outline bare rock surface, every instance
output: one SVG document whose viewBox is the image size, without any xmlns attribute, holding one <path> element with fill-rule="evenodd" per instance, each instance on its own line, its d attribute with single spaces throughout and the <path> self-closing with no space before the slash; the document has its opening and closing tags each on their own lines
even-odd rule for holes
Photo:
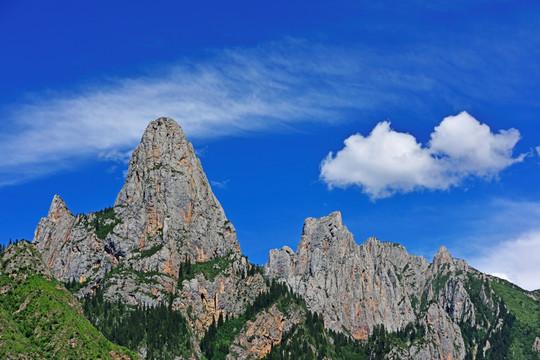
<svg viewBox="0 0 540 360">
<path fill-rule="evenodd" d="M 171 118 L 159 118 L 148 125 L 139 145 L 132 154 L 125 183 L 116 200 L 114 207 L 93 213 L 74 216 L 57 194 L 53 200 L 47 217 L 41 220 L 35 232 L 33 243 L 54 276 L 62 282 L 76 281 L 83 284 L 79 296 L 92 292 L 95 287 L 103 283 L 106 290 L 106 297 L 132 304 L 156 305 L 170 293 L 175 291 L 180 264 L 187 260 L 191 262 L 204 262 L 220 257 L 231 256 L 240 262 L 240 249 L 234 226 L 228 221 L 222 208 L 212 191 L 200 162 L 180 126 Z M 237 267 L 246 267 L 241 261 Z"/>
<path fill-rule="evenodd" d="M 372 237 L 360 245 L 356 244 L 352 235 L 343 224 L 340 212 L 335 212 L 319 219 L 308 218 L 305 222 L 300 243 L 296 252 L 287 247 L 271 251 L 264 272 L 270 278 L 286 283 L 295 292 L 303 297 L 310 309 L 322 315 L 326 327 L 338 332 L 345 330 L 357 339 L 367 339 L 375 326 L 382 324 L 387 331 L 394 332 L 404 328 L 408 323 L 419 322 L 426 328 L 425 341 L 419 344 L 411 344 L 407 352 L 396 349 L 396 354 L 403 358 L 418 359 L 462 359 L 466 355 L 460 328 L 455 324 L 461 320 L 474 322 L 474 307 L 465 288 L 466 274 L 470 269 L 464 261 L 452 258 L 448 250 L 442 246 L 430 264 L 424 257 L 409 254 L 403 246 L 389 242 L 382 242 Z M 491 299 L 487 295 L 486 304 Z"/>
<path fill-rule="evenodd" d="M 256 318 L 252 321 L 248 321 L 245 327 L 235 339 L 231 348 L 231 353 L 227 355 L 227 359 L 235 359 L 262 358 L 270 352 L 273 346 L 279 344 L 282 340 L 283 334 L 291 329 L 293 325 L 297 324 L 305 319 L 305 311 L 300 307 L 291 304 L 287 309 L 287 315 L 284 314 L 274 305 L 268 309 L 258 314 Z"/>
</svg>

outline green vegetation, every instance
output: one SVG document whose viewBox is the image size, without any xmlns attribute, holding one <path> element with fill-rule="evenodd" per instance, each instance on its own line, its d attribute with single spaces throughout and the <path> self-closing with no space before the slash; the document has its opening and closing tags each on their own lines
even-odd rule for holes
<svg viewBox="0 0 540 360">
<path fill-rule="evenodd" d="M 112 232 L 114 228 L 117 224 L 121 223 L 120 219 L 116 217 L 114 207 L 108 207 L 104 209 L 88 215 L 82 214 L 77 215 L 78 219 L 78 223 L 83 224 L 87 229 L 91 230 L 93 229 L 97 237 L 103 240 L 107 237 L 108 234 Z"/>
<path fill-rule="evenodd" d="M 143 258 L 151 257 L 163 248 L 163 243 L 159 244 L 157 244 L 148 249 L 144 250 L 139 250 L 137 249 L 133 252 L 139 252 L 138 257 L 142 259 Z"/>
<path fill-rule="evenodd" d="M 238 317 L 229 319 L 224 319 L 220 316 L 217 322 L 213 322 L 202 339 L 200 345 L 203 355 L 208 359 L 225 359 L 228 353 L 234 339 L 242 329 L 248 320 L 253 320 L 258 313 L 267 309 L 274 304 L 279 303 L 278 308 L 287 307 L 291 302 L 300 303 L 301 301 L 297 296 L 291 293 L 287 286 L 273 281 L 268 291 L 259 294 L 254 300 L 252 304 L 248 305 L 245 312 Z"/>
<path fill-rule="evenodd" d="M 474 307 L 476 324 L 473 326 L 470 321 L 459 323 L 463 339 L 465 344 L 466 360 L 481 359 L 492 359 L 494 360 L 511 358 L 516 359 L 511 350 L 512 334 L 516 318 L 512 313 L 507 311 L 504 300 L 494 297 L 494 310 L 487 306 L 482 298 L 483 294 L 491 294 L 491 289 L 490 282 L 482 280 L 475 275 L 469 273 L 467 276 L 466 288 Z M 488 340 L 490 344 L 490 348 L 486 350 L 484 355 L 483 347 Z M 473 349 L 478 345 L 478 350 L 475 357 Z M 527 359 L 535 359 L 531 357 Z"/>
<path fill-rule="evenodd" d="M 190 280 L 196 277 L 197 274 L 202 274 L 207 281 L 214 281 L 217 276 L 225 271 L 232 265 L 233 261 L 228 255 L 215 258 L 206 262 L 191 263 L 190 258 L 186 257 L 183 263 L 180 264 L 178 278 L 178 287 L 181 289 L 184 280 Z"/>
<path fill-rule="evenodd" d="M 64 284 L 65 288 L 70 292 L 73 294 L 77 292 L 83 287 L 85 286 L 86 282 L 81 282 L 74 280 L 76 279 L 71 279 L 71 280 L 65 283 Z"/>
<path fill-rule="evenodd" d="M 13 264 L 16 268 L 8 275 L 4 270 L 0 276 L 0 286 L 5 292 L 0 298 L 0 323 L 2 336 L 0 342 L 0 358 L 14 358 L 25 354 L 27 358 L 42 359 L 78 358 L 83 359 L 108 359 L 126 354 L 133 359 L 138 358 L 132 352 L 108 341 L 82 314 L 82 309 L 77 301 L 59 282 L 40 273 L 38 269 L 43 265 L 37 253 L 29 244 L 20 243 L 9 248 L 6 252 L 12 256 L 8 259 L 4 258 L 3 265 L 4 269 L 13 261 L 18 262 Z"/>
<path fill-rule="evenodd" d="M 108 234 L 113 230 L 115 226 L 121 222 L 121 220 L 117 218 L 113 207 L 109 207 L 94 213 L 95 216 L 93 224 L 95 231 L 96 236 L 101 239 L 105 239 Z"/>
<path fill-rule="evenodd" d="M 448 271 L 443 274 L 438 274 L 438 276 L 434 278 L 432 284 L 434 293 L 438 295 L 445 286 L 448 281 L 449 280 L 452 273 Z M 447 265 L 446 263 L 445 266 Z"/>
<path fill-rule="evenodd" d="M 154 284 L 158 281 L 152 277 L 157 276 L 169 276 L 158 271 L 154 271 L 140 272 L 130 267 L 126 266 L 122 263 L 121 263 L 118 265 L 105 275 L 104 280 L 110 279 L 119 278 L 118 274 L 127 275 L 134 275 L 139 283 Z"/>
<path fill-rule="evenodd" d="M 310 311 L 306 311 L 306 321 L 296 325 L 283 336 L 282 340 L 264 359 L 272 360 L 315 359 L 330 358 L 336 360 L 371 360 L 384 359 L 393 347 L 397 346 L 407 349 L 411 343 L 422 341 L 426 330 L 423 325 L 410 323 L 402 330 L 395 333 L 388 333 L 383 326 L 375 326 L 371 335 L 366 341 L 356 340 L 349 336 L 344 334 L 325 329 L 323 319 Z"/>
<path fill-rule="evenodd" d="M 254 320 L 258 314 L 274 305 L 285 315 L 294 308 L 305 314 L 305 320 L 294 326 L 284 334 L 281 342 L 272 349 L 265 359 L 320 359 L 325 357 L 337 360 L 342 359 L 361 360 L 366 359 L 382 359 L 395 345 L 406 349 L 410 343 L 422 341 L 426 331 L 425 327 L 420 324 L 410 324 L 404 329 L 395 333 L 389 333 L 381 326 L 375 328 L 368 341 L 355 340 L 349 335 L 334 332 L 325 328 L 323 319 L 319 315 L 308 310 L 304 300 L 291 292 L 287 286 L 273 281 L 267 291 L 258 295 L 252 304 L 247 307 L 245 313 L 236 318 L 224 319 L 220 316 L 217 321 L 212 323 L 200 343 L 201 350 L 205 358 L 218 360 L 225 359 L 235 338 L 245 326 L 248 320 Z"/>
<path fill-rule="evenodd" d="M 532 350 L 532 346 L 536 337 L 540 335 L 540 305 L 538 301 L 528 296 L 525 291 L 515 285 L 503 280 L 490 281 L 491 286 L 494 291 L 504 302 L 515 319 L 511 327 L 510 335 L 511 343 L 509 349 L 509 354 L 512 359 L 540 359 L 539 353 Z"/>
<path fill-rule="evenodd" d="M 83 300 L 84 315 L 111 341 L 126 347 L 135 351 L 140 348 L 145 347 L 147 354 L 146 359 L 150 360 L 159 359 L 171 359 L 177 356 L 189 359 L 192 349 L 189 330 L 185 319 L 179 312 L 172 310 L 171 304 L 161 304 L 155 307 L 128 306 L 120 302 L 109 302 L 104 299 L 102 290 L 97 290 L 96 295 Z"/>
</svg>

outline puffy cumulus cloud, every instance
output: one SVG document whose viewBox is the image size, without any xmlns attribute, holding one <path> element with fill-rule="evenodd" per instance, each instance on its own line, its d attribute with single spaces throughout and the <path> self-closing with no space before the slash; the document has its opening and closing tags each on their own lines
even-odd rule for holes
<svg viewBox="0 0 540 360">
<path fill-rule="evenodd" d="M 455 116 L 446 117 L 434 130 L 427 146 L 422 146 L 413 135 L 392 130 L 389 122 L 380 122 L 367 137 L 357 133 L 344 140 L 345 147 L 334 155 L 331 151 L 321 164 L 321 179 L 331 187 L 345 187 L 353 185 L 360 186 L 367 195 L 374 199 L 388 197 L 398 192 L 408 192 L 420 189 L 445 189 L 459 184 L 461 180 L 472 175 L 485 178 L 491 178 L 510 165 L 523 160 L 525 154 L 513 158 L 512 152 L 515 145 L 520 138 L 520 134 L 516 129 L 502 130 L 497 134 L 492 133 L 488 125 L 482 124 L 465 111 Z"/>
<path fill-rule="evenodd" d="M 501 170 L 517 161 L 521 161 L 524 155 L 517 158 L 512 157 L 512 149 L 520 138 L 520 133 L 517 129 L 502 130 L 497 134 L 493 134 L 488 125 L 480 123 L 465 111 L 456 116 L 450 116 L 444 119 L 431 135 L 431 139 L 427 150 L 436 156 L 441 156 L 441 162 L 445 163 L 444 167 L 455 173 L 480 175 L 478 176 L 494 175 Z"/>
<path fill-rule="evenodd" d="M 479 256 L 469 260 L 470 264 L 479 270 L 510 281 L 525 289 L 530 290 L 540 289 L 540 268 L 538 265 L 538 255 L 540 252 L 540 229 L 523 235 L 514 240 L 504 241 L 498 244 L 490 246 Z"/>
<path fill-rule="evenodd" d="M 390 196 L 397 188 L 405 192 L 413 190 L 418 187 L 426 187 L 433 188 L 441 181 L 438 177 L 437 162 L 416 140 L 413 135 L 391 131 L 389 122 L 380 122 L 367 137 L 358 134 L 353 135 L 345 140 L 345 147 L 335 155 L 331 152 L 322 163 L 321 170 L 321 178 L 331 186 L 344 187 L 351 185 L 361 185 L 366 193 L 375 198 Z"/>
</svg>

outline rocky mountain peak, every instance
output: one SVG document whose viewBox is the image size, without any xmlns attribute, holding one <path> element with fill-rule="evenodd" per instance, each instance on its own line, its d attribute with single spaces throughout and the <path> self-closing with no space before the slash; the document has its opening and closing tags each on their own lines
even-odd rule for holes
<svg viewBox="0 0 540 360">
<path fill-rule="evenodd" d="M 297 253 L 300 255 L 304 255 L 311 257 L 316 250 L 320 250 L 324 253 L 338 249 L 343 249 L 355 245 L 352 234 L 348 230 L 343 224 L 341 214 L 338 210 L 328 215 L 318 219 L 312 218 L 307 218 L 304 223 L 301 240 L 298 246 Z"/>
<path fill-rule="evenodd" d="M 433 260 L 432 264 L 435 269 L 440 269 L 443 265 L 448 264 L 453 264 L 453 260 L 451 255 L 447 248 L 445 246 L 441 246 L 438 250 L 433 259 Z"/>
<path fill-rule="evenodd" d="M 66 213 L 70 214 L 71 216 L 71 212 L 68 209 L 63 199 L 57 194 L 55 194 L 51 203 L 48 214 L 48 217 L 56 220 L 61 216 Z"/>
<path fill-rule="evenodd" d="M 217 256 L 222 256 L 230 251 L 239 252 L 240 248 L 236 238 L 235 229 L 227 219 L 221 206 L 212 191 L 201 164 L 180 126 L 171 118 L 160 118 L 149 123 L 139 146 L 133 151 L 125 183 L 117 198 L 115 205 L 120 217 L 129 216 L 139 219 L 136 226 L 124 227 L 124 237 L 138 240 L 136 247 L 143 248 L 155 238 L 177 241 L 181 240 L 190 242 L 189 246 L 183 246 L 188 256 L 198 261 L 204 261 Z"/>
<path fill-rule="evenodd" d="M 88 284 L 87 290 L 99 283 L 110 270 L 120 265 L 144 273 L 161 273 L 166 275 L 155 280 L 160 284 L 155 289 L 165 292 L 170 291 L 179 271 L 180 264 L 187 259 L 192 262 L 202 262 L 232 254 L 240 255 L 240 248 L 234 227 L 227 219 L 223 209 L 213 193 L 201 164 L 180 126 L 172 118 L 159 118 L 149 124 L 131 158 L 125 182 L 113 207 L 75 218 L 59 196 L 55 196 L 47 217 L 41 220 L 35 232 L 34 243 L 56 278 L 62 281 L 76 280 Z M 156 303 L 155 299 L 145 298 L 141 290 L 142 298 L 132 299 L 131 302 Z"/>
<path fill-rule="evenodd" d="M 168 118 L 160 118 L 149 123 L 142 137 L 140 144 L 134 151 L 131 158 L 125 184 L 122 190 L 118 195 L 115 205 L 128 205 L 135 202 L 140 199 L 134 197 L 140 194 L 135 191 L 152 185 L 148 180 L 152 175 L 156 175 L 154 171 L 164 167 L 180 171 L 187 167 L 190 171 L 197 170 L 193 168 L 197 161 L 192 145 L 187 140 L 182 128 L 172 119 Z M 134 184 L 139 185 L 134 187 Z"/>
</svg>

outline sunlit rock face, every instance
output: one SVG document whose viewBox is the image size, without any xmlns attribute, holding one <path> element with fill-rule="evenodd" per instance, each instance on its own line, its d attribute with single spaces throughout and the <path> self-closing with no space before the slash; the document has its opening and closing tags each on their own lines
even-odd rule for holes
<svg viewBox="0 0 540 360">
<path fill-rule="evenodd" d="M 149 123 L 139 145 L 132 154 L 125 183 L 117 198 L 113 208 L 99 212 L 74 216 L 59 196 L 54 197 L 47 217 L 41 220 L 36 230 L 33 242 L 56 278 L 64 282 L 75 280 L 83 283 L 81 294 L 87 293 L 105 278 L 105 274 L 114 270 L 128 268 L 143 274 L 154 274 L 149 283 L 135 281 L 137 274 L 118 276 L 114 273 L 106 278 L 110 284 L 127 302 L 157 304 L 166 293 L 173 291 L 181 262 L 188 259 L 192 262 L 200 262 L 227 255 L 240 254 L 240 248 L 233 225 L 228 221 L 220 204 L 214 195 L 199 160 L 181 128 L 172 118 L 160 118 Z"/>
<path fill-rule="evenodd" d="M 463 275 L 455 277 L 455 282 L 445 285 L 446 294 L 437 298 L 438 294 L 432 288 L 433 279 L 447 272 L 468 271 L 467 265 L 461 260 L 453 259 L 445 248 L 440 248 L 431 265 L 425 258 L 409 254 L 403 246 L 389 242 L 382 242 L 373 237 L 358 246 L 355 242 L 353 236 L 342 223 L 341 213 L 335 212 L 319 219 L 309 218 L 305 220 L 301 240 L 295 253 L 288 247 L 271 251 L 264 272 L 270 278 L 284 283 L 305 299 L 310 309 L 322 315 L 327 327 L 338 332 L 345 331 L 358 339 L 366 339 L 376 325 L 383 325 L 387 331 L 396 332 L 410 323 L 422 323 L 428 328 L 426 339 L 436 341 L 437 346 L 414 347 L 409 354 L 399 353 L 403 358 L 448 358 L 459 359 L 464 357 L 464 346 L 460 330 L 454 320 L 470 317 L 470 312 L 474 310 L 463 285 Z M 430 304 L 421 310 L 423 295 Z"/>
</svg>

